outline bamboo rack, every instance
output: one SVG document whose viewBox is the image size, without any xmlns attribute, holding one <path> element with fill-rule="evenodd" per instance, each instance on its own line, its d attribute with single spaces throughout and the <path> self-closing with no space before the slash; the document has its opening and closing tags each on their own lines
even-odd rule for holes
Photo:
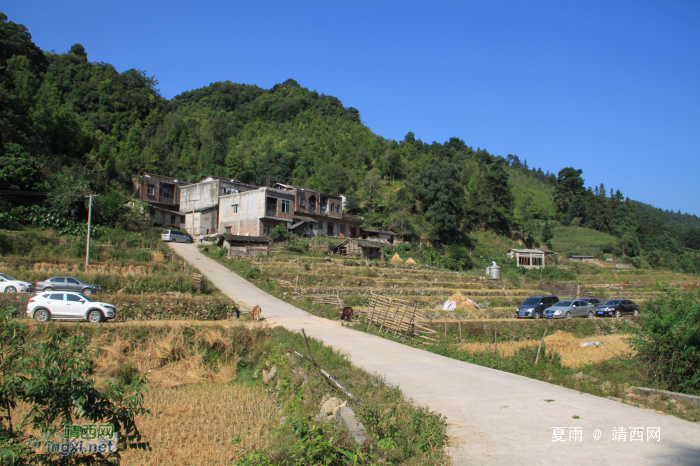
<svg viewBox="0 0 700 466">
<path fill-rule="evenodd" d="M 393 333 L 394 335 L 413 336 L 432 341 L 437 341 L 425 335 L 436 333 L 432 329 L 418 324 L 415 321 L 417 304 L 405 300 L 379 295 L 372 293 L 368 305 L 367 309 L 361 310 L 358 314 L 364 318 L 367 323 L 367 329 L 372 324 L 379 328 L 380 334 L 383 330 L 386 334 Z"/>
</svg>

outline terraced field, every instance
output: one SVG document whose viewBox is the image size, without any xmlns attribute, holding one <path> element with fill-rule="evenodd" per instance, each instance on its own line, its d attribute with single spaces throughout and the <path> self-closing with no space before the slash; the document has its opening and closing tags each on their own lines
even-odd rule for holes
<svg viewBox="0 0 700 466">
<path fill-rule="evenodd" d="M 416 304 L 423 313 L 440 310 L 447 299 L 457 292 L 479 304 L 481 311 L 469 313 L 464 318 L 475 317 L 500 318 L 512 316 L 513 309 L 529 296 L 544 294 L 538 282 L 524 277 L 516 285 L 506 280 L 492 280 L 480 275 L 478 271 L 457 272 L 424 266 L 393 265 L 385 262 L 350 260 L 331 256 L 327 257 L 300 256 L 284 252 L 269 257 L 257 259 L 254 263 L 267 277 L 291 282 L 296 290 L 305 296 L 319 294 L 339 295 L 348 305 L 362 307 L 367 303 L 372 293 L 408 300 Z M 664 293 L 669 289 L 676 289 L 689 280 L 688 276 L 665 271 L 610 269 L 590 265 L 581 268 L 577 282 L 600 299 L 623 297 L 641 302 Z"/>
</svg>

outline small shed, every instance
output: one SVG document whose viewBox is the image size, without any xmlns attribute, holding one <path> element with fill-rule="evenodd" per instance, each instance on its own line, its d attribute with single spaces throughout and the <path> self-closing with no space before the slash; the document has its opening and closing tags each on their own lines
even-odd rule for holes
<svg viewBox="0 0 700 466">
<path fill-rule="evenodd" d="M 379 246 L 362 240 L 352 238 L 348 238 L 343 241 L 333 249 L 333 253 L 338 255 L 359 257 L 363 259 L 375 259 L 380 257 L 381 251 Z"/>
<path fill-rule="evenodd" d="M 263 254 L 266 255 L 269 253 L 269 246 L 271 242 L 270 238 L 263 236 L 240 236 L 228 234 L 222 234 L 217 239 L 216 243 L 219 247 L 224 246 L 228 249 L 228 257 L 249 257 Z"/>
<path fill-rule="evenodd" d="M 528 268 L 545 268 L 546 264 L 546 260 L 545 259 L 547 255 L 558 255 L 558 254 L 546 249 L 512 249 L 506 254 L 511 258 L 516 260 L 518 266 Z"/>
<path fill-rule="evenodd" d="M 568 258 L 569 261 L 573 262 L 577 262 L 586 263 L 593 262 L 595 261 L 595 257 L 591 255 L 573 255 Z"/>
<path fill-rule="evenodd" d="M 379 242 L 385 244 L 392 244 L 396 243 L 397 238 L 397 234 L 391 231 L 378 230 L 374 229 L 361 228 L 360 232 L 362 239 Z"/>
</svg>

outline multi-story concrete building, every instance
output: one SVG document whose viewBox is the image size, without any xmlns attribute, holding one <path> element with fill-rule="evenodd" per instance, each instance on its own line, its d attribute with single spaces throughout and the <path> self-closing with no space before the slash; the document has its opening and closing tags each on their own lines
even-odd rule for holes
<svg viewBox="0 0 700 466">
<path fill-rule="evenodd" d="M 147 173 L 143 175 L 132 175 L 133 191 L 134 197 L 149 204 L 148 213 L 154 224 L 163 226 L 172 225 L 180 226 L 184 221 L 184 214 L 180 212 L 179 205 L 181 189 L 191 184 L 172 177 Z"/>
<path fill-rule="evenodd" d="M 294 194 L 277 189 L 266 187 L 262 187 L 255 190 L 240 192 L 220 197 L 218 209 L 219 215 L 218 231 L 224 233 L 240 236 L 269 236 L 274 228 L 281 223 L 291 225 L 294 218 L 293 210 Z"/>
<path fill-rule="evenodd" d="M 304 188 L 278 183 L 275 187 L 284 191 L 294 194 L 294 215 L 295 224 L 291 225 L 294 233 L 306 236 L 315 236 L 323 233 L 328 236 L 349 237 L 357 237 L 360 233 L 360 225 L 364 223 L 362 219 L 344 216 L 342 208 L 343 201 L 341 196 L 330 195 Z"/>
<path fill-rule="evenodd" d="M 292 232 L 301 236 L 326 235 L 340 237 L 358 237 L 363 219 L 343 216 L 343 199 L 339 196 L 331 195 L 304 188 L 277 183 L 274 187 L 262 187 L 220 177 L 209 176 L 198 183 L 186 183 L 170 177 L 148 174 L 141 177 L 134 175 L 135 196 L 153 205 L 149 213 L 157 225 L 176 225 L 194 236 L 202 234 L 225 233 L 241 236 L 268 236 L 278 224 L 285 223 Z"/>
<path fill-rule="evenodd" d="M 235 180 L 218 177 L 210 176 L 197 183 L 182 188 L 180 196 L 180 211 L 185 214 L 185 230 L 193 235 L 210 234 L 218 231 L 220 197 L 236 193 L 259 189 L 257 185 L 252 185 Z"/>
</svg>

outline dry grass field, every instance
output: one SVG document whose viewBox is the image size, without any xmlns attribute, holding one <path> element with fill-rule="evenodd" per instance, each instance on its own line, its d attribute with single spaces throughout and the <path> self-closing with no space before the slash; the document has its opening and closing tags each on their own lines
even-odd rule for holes
<svg viewBox="0 0 700 466">
<path fill-rule="evenodd" d="M 150 443 L 151 451 L 131 450 L 122 453 L 122 465 L 133 465 L 165 466 L 174 465 L 220 465 L 231 464 L 249 449 L 264 449 L 268 446 L 272 430 L 279 422 L 274 400 L 262 387 L 241 384 L 208 383 L 183 386 L 178 388 L 151 387 L 145 395 L 144 403 L 151 411 L 151 415 L 138 416 L 136 420 L 145 441 Z"/>
<path fill-rule="evenodd" d="M 92 341 L 92 347 L 98 348 L 98 355 L 93 361 L 95 372 L 98 377 L 109 378 L 117 377 L 120 371 L 127 366 L 146 376 L 149 385 L 171 388 L 192 384 L 210 382 L 227 382 L 235 379 L 238 355 L 232 346 L 230 339 L 226 339 L 221 327 L 195 327 L 191 336 L 192 344 L 185 344 L 184 326 L 176 325 L 163 328 L 168 330 L 150 335 L 145 341 L 139 342 L 127 332 L 117 332 L 113 334 L 104 334 Z M 196 350 L 202 347 L 210 348 L 221 355 L 214 369 L 205 363 L 203 352 Z"/>
<path fill-rule="evenodd" d="M 566 332 L 559 331 L 547 337 L 544 340 L 547 350 L 556 352 L 561 358 L 564 367 L 579 368 L 583 365 L 597 363 L 622 356 L 630 356 L 634 354 L 633 350 L 625 340 L 630 337 L 626 335 L 614 335 L 596 336 L 584 338 L 576 338 Z M 498 343 L 498 353 L 502 356 L 513 356 L 516 351 L 524 347 L 531 346 L 537 347 L 539 342 L 535 340 L 528 341 Z M 460 349 L 477 353 L 481 352 L 494 351 L 494 343 L 464 343 L 459 345 Z M 587 342 L 601 342 L 600 348 L 592 345 L 581 348 L 581 344 Z"/>
</svg>

